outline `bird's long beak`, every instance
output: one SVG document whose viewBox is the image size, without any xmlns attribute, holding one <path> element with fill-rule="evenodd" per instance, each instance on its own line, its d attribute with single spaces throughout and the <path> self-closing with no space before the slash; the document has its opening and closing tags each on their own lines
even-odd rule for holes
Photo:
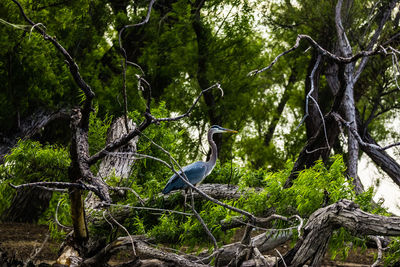
<svg viewBox="0 0 400 267">
<path fill-rule="evenodd" d="M 225 128 L 224 127 L 224 132 L 231 133 L 238 133 L 238 131 Z"/>
</svg>

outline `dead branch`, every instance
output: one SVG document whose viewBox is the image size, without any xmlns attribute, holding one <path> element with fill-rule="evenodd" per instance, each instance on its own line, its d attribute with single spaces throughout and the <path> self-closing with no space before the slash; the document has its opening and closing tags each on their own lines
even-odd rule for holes
<svg viewBox="0 0 400 267">
<path fill-rule="evenodd" d="M 352 125 L 353 124 L 343 119 L 338 113 L 334 112 L 332 114 L 336 120 L 340 123 L 345 125 L 349 130 L 354 137 L 356 138 L 360 145 L 361 146 L 368 146 L 374 149 L 378 149 L 381 150 L 383 149 L 379 146 L 374 144 L 365 143 L 360 136 L 357 131 Z"/>
<path fill-rule="evenodd" d="M 293 249 L 286 254 L 284 258 L 287 264 L 291 266 L 302 266 L 309 261 L 312 266 L 319 266 L 322 259 L 326 251 L 328 242 L 334 230 L 343 227 L 356 236 L 378 235 L 387 236 L 400 236 L 400 217 L 387 217 L 379 215 L 367 213 L 359 209 L 358 205 L 351 201 L 347 200 L 342 200 L 324 208 L 320 208 L 311 215 L 304 229 L 304 233 Z"/>
<path fill-rule="evenodd" d="M 378 255 L 376 261 L 370 266 L 373 267 L 377 267 L 382 260 L 382 243 L 379 237 L 375 236 L 371 236 L 371 237 L 376 243 L 378 250 Z"/>
<path fill-rule="evenodd" d="M 69 230 L 69 231 L 72 230 L 72 227 L 69 227 L 61 224 L 58 219 L 58 212 L 61 201 L 62 200 L 58 201 L 56 209 L 54 218 L 56 223 L 58 223 L 56 224 L 62 228 Z"/>
<path fill-rule="evenodd" d="M 379 54 L 385 55 L 383 50 L 379 45 L 374 49 L 370 51 L 361 51 L 353 56 L 344 57 L 335 55 L 322 47 L 313 39 L 309 35 L 300 34 L 297 38 L 295 43 L 292 47 L 278 55 L 268 66 L 259 70 L 254 70 L 249 73 L 250 76 L 256 75 L 269 69 L 276 63 L 279 58 L 292 52 L 298 48 L 302 39 L 306 40 L 313 48 L 317 50 L 320 55 L 330 58 L 333 61 L 340 64 L 348 64 L 356 61 L 361 58 L 373 56 Z"/>
<path fill-rule="evenodd" d="M 201 91 L 199 95 L 197 97 L 194 102 L 191 106 L 184 114 L 171 118 L 154 118 L 155 123 L 156 122 L 175 121 L 179 120 L 185 117 L 188 117 L 192 111 L 194 107 L 197 103 L 202 95 L 207 92 L 215 88 L 219 89 L 221 92 L 222 97 L 224 94 L 223 90 L 220 85 L 221 84 L 217 83 Z"/>
<path fill-rule="evenodd" d="M 143 210 L 154 211 L 162 213 L 174 213 L 187 216 L 193 216 L 193 214 L 184 212 L 175 211 L 173 210 L 156 208 L 137 206 L 124 205 L 118 204 L 112 204 L 103 202 L 99 203 L 104 207 L 112 206 L 115 207 L 127 208 L 131 210 L 132 209 Z M 123 217 L 121 215 L 121 213 L 119 217 Z M 125 217 L 127 217 L 126 215 Z"/>
<path fill-rule="evenodd" d="M 192 194 L 192 190 L 190 190 L 191 200 L 191 204 L 190 206 L 192 210 L 194 215 L 198 221 L 199 221 L 203 228 L 206 233 L 209 237 L 213 243 L 214 247 L 214 251 L 218 249 L 218 246 L 217 241 L 207 226 L 204 221 L 195 209 L 193 193 Z"/>
<path fill-rule="evenodd" d="M 42 251 L 50 236 L 50 234 L 47 234 L 43 242 L 42 243 L 39 248 L 37 248 L 35 247 L 30 255 L 29 259 L 26 260 L 23 266 L 24 267 L 26 267 L 30 265 L 33 261 L 39 254 Z"/>
<path fill-rule="evenodd" d="M 53 191 L 53 187 L 61 189 L 66 189 L 75 188 L 85 190 L 94 191 L 97 189 L 93 186 L 82 183 L 59 182 L 32 182 L 34 183 L 29 183 L 18 185 L 14 185 L 10 183 L 9 184 L 12 188 L 16 189 L 28 187 L 40 187 L 47 190 Z"/>
<path fill-rule="evenodd" d="M 238 199 L 244 195 L 248 193 L 253 193 L 252 189 L 255 192 L 260 192 L 264 189 L 260 188 L 252 188 L 245 191 L 239 190 L 239 186 L 235 185 L 219 184 L 201 184 L 196 187 L 211 197 L 217 199 L 222 199 L 226 200 L 233 199 Z M 168 201 L 173 194 L 163 195 L 159 195 L 164 198 L 164 201 Z M 201 195 L 196 192 L 192 192 L 195 199 L 202 199 Z"/>
<path fill-rule="evenodd" d="M 64 47 L 53 37 L 49 35 L 40 27 L 35 27 L 39 24 L 34 22 L 30 19 L 29 19 L 20 3 L 16 0 L 12 0 L 18 7 L 23 17 L 29 24 L 33 26 L 35 30 L 43 36 L 44 40 L 49 40 L 64 57 L 69 67 L 71 73 L 76 83 L 79 87 L 84 93 L 87 99 L 87 100 L 91 100 L 95 95 L 88 84 L 84 80 L 80 74 L 78 66 L 70 55 Z"/>
<path fill-rule="evenodd" d="M 128 249 L 131 245 L 131 238 L 133 238 L 135 249 L 139 258 L 144 258 L 157 259 L 163 262 L 171 264 L 175 266 L 190 266 L 199 267 L 208 266 L 210 265 L 201 264 L 185 258 L 174 253 L 165 252 L 150 246 L 138 236 L 134 236 L 130 237 L 126 236 L 127 237 L 121 237 L 117 239 L 102 249 L 99 253 L 92 257 L 87 259 L 83 262 L 83 266 L 98 266 L 102 263 L 107 262 L 113 254 L 122 249 Z"/>
<path fill-rule="evenodd" d="M 125 231 L 128 235 L 129 239 L 130 238 L 132 246 L 133 253 L 136 257 L 137 254 L 135 248 L 134 242 L 132 237 L 127 229 L 121 224 L 112 216 L 110 212 L 107 212 L 107 213 L 115 224 Z M 103 214 L 104 216 L 104 213 Z"/>
</svg>

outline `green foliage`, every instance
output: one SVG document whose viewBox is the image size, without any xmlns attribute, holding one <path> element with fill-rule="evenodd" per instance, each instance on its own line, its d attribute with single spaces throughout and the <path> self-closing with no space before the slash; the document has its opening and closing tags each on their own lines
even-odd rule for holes
<svg viewBox="0 0 400 267">
<path fill-rule="evenodd" d="M 206 178 L 205 183 L 234 184 L 238 184 L 239 181 L 244 174 L 243 175 L 243 170 L 237 165 L 231 162 L 227 162 L 221 165 L 220 164 L 218 160 L 217 163 L 211 174 Z"/>
<path fill-rule="evenodd" d="M 67 172 L 70 161 L 68 153 L 64 148 L 51 145 L 42 145 L 37 142 L 28 140 L 24 141 L 19 141 L 17 146 L 12 149 L 11 153 L 5 156 L 4 164 L 0 165 L 0 203 L 2 204 L 0 207 L 0 214 L 8 207 L 15 191 L 10 189 L 8 182 L 17 185 L 25 183 L 43 181 L 67 181 Z"/>
<path fill-rule="evenodd" d="M 400 237 L 395 237 L 397 238 L 393 238 L 384 254 L 384 265 L 387 266 L 395 266 L 396 262 L 397 264 L 400 258 Z"/>
<path fill-rule="evenodd" d="M 90 113 L 89 128 L 88 140 L 89 144 L 89 153 L 92 155 L 99 151 L 100 149 L 104 147 L 106 143 L 107 133 L 112 121 L 112 116 L 105 115 L 103 119 L 101 119 L 97 116 L 98 112 L 98 107 L 99 106 L 95 107 L 95 112 Z"/>
<path fill-rule="evenodd" d="M 171 244 L 178 243 L 179 239 L 179 237 L 182 233 L 183 232 L 183 228 L 181 223 L 178 218 L 174 217 L 176 216 L 164 214 L 160 219 L 160 223 L 154 227 L 149 231 L 149 235 L 156 238 L 158 240 L 157 241 L 166 243 Z"/>
<path fill-rule="evenodd" d="M 187 159 L 185 159 L 185 149 L 180 142 L 180 137 L 182 133 L 177 131 L 171 124 L 163 124 L 156 127 L 150 126 L 141 137 L 137 145 L 137 153 L 144 154 L 161 159 L 170 164 L 170 158 L 160 149 L 152 144 L 151 140 L 165 149 L 170 152 L 172 156 L 176 159 L 178 163 L 184 166 Z M 159 162 L 152 159 L 144 158 L 136 160 L 135 167 L 131 176 L 133 178 L 136 185 L 141 188 L 140 191 L 145 191 L 148 198 L 159 194 L 169 178 L 173 173 L 170 169 Z M 157 108 L 153 108 L 152 112 L 155 117 L 167 117 L 169 113 L 165 107 L 165 103 L 161 102 Z M 142 118 L 138 112 L 132 112 L 129 115 L 135 122 L 139 122 Z"/>
<path fill-rule="evenodd" d="M 367 247 L 366 244 L 366 239 L 354 236 L 346 230 L 343 227 L 333 232 L 331 239 L 329 241 L 329 251 L 333 260 L 339 256 L 340 260 L 345 260 L 349 254 L 350 250 L 359 248 L 363 251 L 365 251 Z"/>
<path fill-rule="evenodd" d="M 62 193 L 54 192 L 50 201 L 48 209 L 44 212 L 39 220 L 38 224 L 45 224 L 49 226 L 49 230 L 52 238 L 62 241 L 64 239 L 68 231 L 60 227 L 56 221 L 55 217 L 57 214 L 57 218 L 60 224 L 67 226 L 72 227 L 72 220 L 70 214 L 70 208 L 69 195 L 66 193 Z M 59 205 L 58 210 L 56 209 Z"/>
<path fill-rule="evenodd" d="M 328 205 L 336 202 L 341 199 L 354 199 L 354 193 L 352 185 L 346 178 L 344 173 L 345 169 L 345 165 L 343 162 L 342 157 L 336 156 L 332 165 L 328 168 L 326 168 L 322 161 L 318 161 L 312 168 L 300 172 L 298 178 L 293 182 L 293 186 L 285 190 L 285 196 L 286 198 L 295 200 L 294 206 L 301 216 L 308 216 L 317 209 L 324 205 Z"/>
</svg>

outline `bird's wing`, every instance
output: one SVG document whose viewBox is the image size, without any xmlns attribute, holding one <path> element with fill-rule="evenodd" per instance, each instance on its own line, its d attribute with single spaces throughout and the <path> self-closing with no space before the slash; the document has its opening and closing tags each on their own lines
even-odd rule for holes
<svg viewBox="0 0 400 267">
<path fill-rule="evenodd" d="M 192 184 L 196 184 L 200 182 L 205 176 L 207 168 L 205 163 L 200 161 L 193 163 L 182 168 L 183 171 L 188 179 Z M 180 189 L 186 187 L 186 183 L 176 174 L 175 174 L 173 175 L 172 175 L 164 189 L 163 192 L 165 194 L 171 191 L 176 189 Z M 179 171 L 178 173 L 180 174 L 183 172 Z"/>
</svg>

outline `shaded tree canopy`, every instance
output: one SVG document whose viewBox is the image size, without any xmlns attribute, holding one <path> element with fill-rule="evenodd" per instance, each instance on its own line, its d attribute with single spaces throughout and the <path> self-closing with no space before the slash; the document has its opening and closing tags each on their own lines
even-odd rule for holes
<svg viewBox="0 0 400 267">
<path fill-rule="evenodd" d="M 397 241 L 374 237 L 379 235 L 398 236 L 397 217 L 389 217 L 381 203 L 373 203 L 374 188 L 364 188 L 358 172 L 360 157 L 369 157 L 395 184 L 400 185 L 400 166 L 398 162 L 398 129 L 392 126 L 399 120 L 399 1 L 312 0 L 288 1 L 179 0 L 173 1 L 22 1 L 11 0 L 0 2 L 0 83 L 0 157 L 1 220 L 26 221 L 25 210 L 33 196 L 38 196 L 30 220 L 49 223 L 54 235 L 74 229 L 60 251 L 59 263 L 65 264 L 76 258 L 81 265 L 105 264 L 116 251 L 130 247 L 134 252 L 133 262 L 151 258 L 178 265 L 213 265 L 270 264 L 262 253 L 290 239 L 297 243 L 277 264 L 299 266 L 306 264 L 318 265 L 328 248 L 336 254 L 345 249 L 339 245 L 348 242 L 361 245 L 372 239 L 380 247 L 391 241 L 390 250 L 396 251 Z M 209 185 L 190 187 L 188 202 L 182 200 L 180 193 L 163 196 L 159 194 L 168 178 L 183 165 L 208 156 L 208 147 L 204 145 L 204 138 L 210 125 L 219 125 L 239 131 L 238 137 L 217 135 L 215 139 L 219 153 L 219 164 L 206 181 Z M 180 256 L 148 246 L 147 238 L 166 243 L 177 242 L 182 245 L 207 244 L 215 247 L 212 253 Z M 241 242 L 231 243 L 231 235 L 239 227 L 245 228 Z M 250 237 L 252 229 L 276 229 L 263 237 Z M 393 264 L 396 260 L 395 253 L 388 253 L 386 261 Z M 65 209 L 59 212 L 61 222 L 52 215 L 62 205 Z M 385 221 L 382 229 L 368 219 Z M 318 228 L 321 220 L 327 225 L 324 229 Z M 119 226 L 111 230 L 107 222 Z M 362 226 L 353 225 L 358 220 Z"/>
</svg>

